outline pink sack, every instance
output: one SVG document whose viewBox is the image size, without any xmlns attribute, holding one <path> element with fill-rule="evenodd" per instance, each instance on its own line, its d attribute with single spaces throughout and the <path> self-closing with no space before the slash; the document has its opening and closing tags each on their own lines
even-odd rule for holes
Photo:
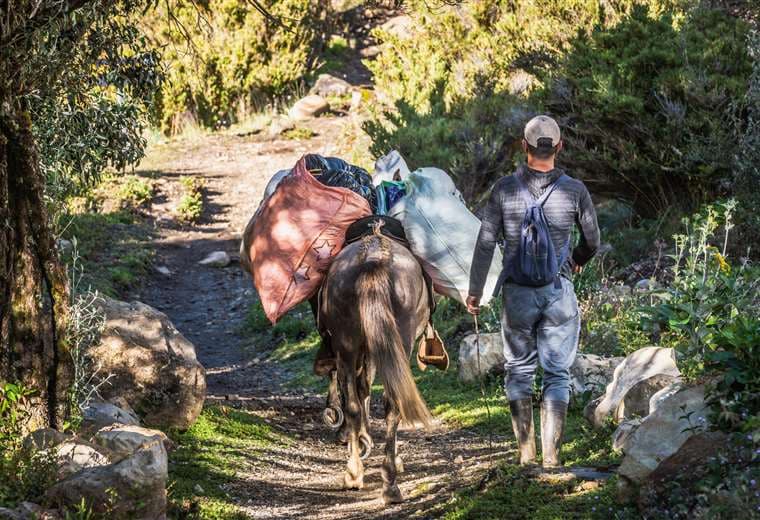
<svg viewBox="0 0 760 520">
<path fill-rule="evenodd" d="M 308 171 L 303 156 L 295 166 L 291 173 L 283 178 L 275 191 L 262 205 L 252 227 L 249 253 L 251 273 L 266 315 L 273 324 L 290 309 L 309 298 L 316 293 L 333 258 L 342 248 L 347 228 L 355 221 L 372 213 L 369 204 L 364 198 L 348 189 L 323 185 Z"/>
</svg>

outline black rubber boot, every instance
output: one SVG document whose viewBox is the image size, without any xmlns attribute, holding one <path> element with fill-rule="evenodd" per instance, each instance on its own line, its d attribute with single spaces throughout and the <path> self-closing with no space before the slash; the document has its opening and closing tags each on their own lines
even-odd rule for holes
<svg viewBox="0 0 760 520">
<path fill-rule="evenodd" d="M 513 431 L 518 443 L 520 465 L 526 465 L 535 463 L 536 455 L 536 447 L 533 414 L 532 398 L 509 401 Z"/>
<path fill-rule="evenodd" d="M 562 442 L 568 405 L 562 401 L 552 400 L 544 400 L 541 405 L 541 432 L 543 463 L 543 467 L 556 467 L 561 466 L 560 457 L 559 458 Z"/>
</svg>

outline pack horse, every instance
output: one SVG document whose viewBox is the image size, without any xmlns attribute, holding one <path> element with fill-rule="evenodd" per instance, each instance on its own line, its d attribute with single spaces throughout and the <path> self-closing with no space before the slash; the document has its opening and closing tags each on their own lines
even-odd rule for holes
<svg viewBox="0 0 760 520">
<path fill-rule="evenodd" d="M 400 422 L 430 426 L 432 418 L 414 382 L 409 363 L 415 340 L 424 334 L 430 315 L 430 298 L 419 262 L 405 246 L 381 234 L 377 226 L 374 232 L 347 246 L 336 256 L 330 267 L 321 293 L 319 317 L 321 324 L 330 335 L 337 362 L 337 381 L 343 401 L 343 405 L 333 392 L 332 407 L 326 410 L 345 422 L 348 444 L 348 461 L 345 473 L 345 486 L 350 489 L 361 489 L 363 485 L 363 461 L 372 450 L 372 440 L 369 434 L 369 408 L 370 392 L 376 373 L 383 383 L 386 427 L 385 455 L 381 471 L 383 482 L 382 498 L 386 504 L 401 502 L 402 498 L 396 482 L 397 473 L 404 469 L 397 451 L 396 437 Z"/>
</svg>

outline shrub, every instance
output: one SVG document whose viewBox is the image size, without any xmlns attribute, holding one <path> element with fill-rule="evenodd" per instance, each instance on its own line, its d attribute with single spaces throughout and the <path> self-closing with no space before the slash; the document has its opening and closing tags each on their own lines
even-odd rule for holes
<svg viewBox="0 0 760 520">
<path fill-rule="evenodd" d="M 685 233 L 674 236 L 675 248 L 662 278 L 668 283 L 648 290 L 627 291 L 610 285 L 610 279 L 582 282 L 593 287 L 580 300 L 584 323 L 581 340 L 584 350 L 607 355 L 625 355 L 645 345 L 652 344 L 674 348 L 681 373 L 687 380 L 708 382 L 708 401 L 713 409 L 712 422 L 721 429 L 750 431 L 757 428 L 760 409 L 760 294 L 757 269 L 748 264 L 746 257 L 733 264 L 728 261 L 727 253 L 730 249 L 730 235 L 734 227 L 733 217 L 737 209 L 735 200 L 710 204 L 692 217 L 684 219 Z"/>
<path fill-rule="evenodd" d="M 752 65 L 746 47 L 748 24 L 723 10 L 702 8 L 684 11 L 679 2 L 648 1 L 631 8 L 633 2 L 606 2 L 610 9 L 601 10 L 596 2 L 565 1 L 545 5 L 541 2 L 472 2 L 458 7 L 430 10 L 420 7 L 414 14 L 418 29 L 410 39 L 378 33 L 386 48 L 376 61 L 367 63 L 374 74 L 379 98 L 394 108 L 379 112 L 365 125 L 376 155 L 396 147 L 407 157 L 411 167 L 434 165 L 450 171 L 467 200 L 477 205 L 496 178 L 510 172 L 522 156 L 519 144 L 524 123 L 537 112 L 552 112 L 564 127 L 568 150 L 560 155 L 560 163 L 588 182 L 593 192 L 626 198 L 644 217 L 652 217 L 677 204 L 689 210 L 730 188 L 735 165 L 732 156 L 747 118 L 745 96 Z"/>
<path fill-rule="evenodd" d="M 55 482 L 56 470 L 56 462 L 52 453 L 37 452 L 23 447 L 21 442 L 30 418 L 29 400 L 34 392 L 20 384 L 0 382 L 0 506 L 14 506 L 21 501 L 38 499 Z"/>
<path fill-rule="evenodd" d="M 301 0 L 267 1 L 261 2 L 276 20 L 269 20 L 253 6 L 236 0 L 211 0 L 207 2 L 180 2 L 172 7 L 171 17 L 163 6 L 144 19 L 143 24 L 154 43 L 163 49 L 162 60 L 168 66 L 167 79 L 155 104 L 154 113 L 164 133 L 178 133 L 187 123 L 196 123 L 204 127 L 215 128 L 228 126 L 253 109 L 262 107 L 292 91 L 312 69 L 323 46 L 325 29 L 330 20 L 329 2 Z"/>
<path fill-rule="evenodd" d="M 185 176 L 179 179 L 184 192 L 175 211 L 175 213 L 179 220 L 189 223 L 197 222 L 200 218 L 203 212 L 203 183 L 201 179 L 191 176 Z"/>
<path fill-rule="evenodd" d="M 628 17 L 614 27 L 596 30 L 590 36 L 580 35 L 554 75 L 550 76 L 554 85 L 542 96 L 548 110 L 561 118 L 565 124 L 564 138 L 570 149 L 563 159 L 580 176 L 593 181 L 596 192 L 616 193 L 632 201 L 640 212 L 651 215 L 664 211 L 676 201 L 687 208 L 695 207 L 724 191 L 734 173 L 732 154 L 739 142 L 735 122 L 742 120 L 744 106 L 740 101 L 746 93 L 752 66 L 746 48 L 748 24 L 720 10 L 699 8 L 691 11 L 682 20 L 672 15 L 652 16 L 645 6 L 637 6 Z"/>
</svg>

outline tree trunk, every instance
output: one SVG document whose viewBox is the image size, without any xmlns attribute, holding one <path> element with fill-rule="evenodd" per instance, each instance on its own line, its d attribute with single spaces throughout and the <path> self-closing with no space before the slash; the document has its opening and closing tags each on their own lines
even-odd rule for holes
<svg viewBox="0 0 760 520">
<path fill-rule="evenodd" d="M 59 428 L 68 413 L 68 393 L 72 378 L 71 356 L 68 351 L 65 325 L 69 300 L 66 272 L 57 254 L 54 237 L 50 228 L 44 197 L 44 177 L 41 171 L 28 112 L 21 110 L 9 111 L 7 104 L 0 108 L 0 381 L 18 382 L 35 391 L 32 406 L 33 419 L 29 428 L 46 425 Z"/>
</svg>

